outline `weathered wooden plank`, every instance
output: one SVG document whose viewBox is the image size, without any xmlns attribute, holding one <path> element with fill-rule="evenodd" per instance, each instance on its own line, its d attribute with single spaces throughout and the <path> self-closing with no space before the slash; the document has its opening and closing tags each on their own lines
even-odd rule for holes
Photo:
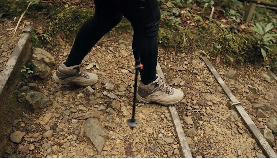
<svg viewBox="0 0 277 159">
<path fill-rule="evenodd" d="M 179 141 L 180 147 L 181 145 L 180 151 L 181 157 L 186 158 L 192 158 L 192 155 L 190 151 L 188 143 L 187 143 L 185 134 L 182 127 L 178 113 L 175 107 L 174 106 L 170 106 L 172 107 L 169 107 L 170 115 L 171 113 L 172 121 L 174 122 L 175 130 Z M 164 77 L 164 75 L 160 66 L 158 62 L 157 64 L 156 71 L 159 76 Z"/>
<path fill-rule="evenodd" d="M 238 106 L 235 106 L 240 115 L 243 119 L 243 120 L 246 124 L 248 128 L 249 129 L 250 129 L 252 133 L 255 137 L 258 142 L 262 148 L 265 154 L 267 154 L 268 157 L 273 158 L 277 158 L 277 156 L 273 149 L 271 147 L 266 140 L 254 123 L 251 119 L 247 113 L 241 105 L 236 105 Z"/>
<path fill-rule="evenodd" d="M 180 121 L 179 116 L 177 112 L 175 107 L 172 106 L 170 107 L 169 108 L 175 127 L 175 130 L 177 134 L 180 146 L 181 146 L 181 156 L 185 158 L 192 158 L 192 154 L 191 154 L 189 146 L 186 140 L 185 134 L 184 132 Z"/>
<path fill-rule="evenodd" d="M 204 57 L 202 58 L 208 67 L 209 69 L 213 74 L 217 80 L 218 82 L 221 86 L 232 102 L 233 105 L 241 103 L 235 98 L 235 97 L 232 93 L 230 89 L 228 87 L 224 82 L 217 71 L 215 69 L 207 58 Z"/>
<path fill-rule="evenodd" d="M 272 71 L 268 70 L 268 72 L 277 82 L 277 77 Z"/>
<path fill-rule="evenodd" d="M 251 3 L 253 2 L 249 3 L 249 4 L 247 8 L 246 12 L 244 16 L 244 20 L 243 18 L 244 22 L 250 22 L 253 16 L 255 9 L 257 5 L 257 3 Z"/>
<path fill-rule="evenodd" d="M 250 131 L 254 136 L 254 137 L 257 141 L 261 147 L 264 153 L 269 157 L 273 158 L 277 158 L 277 156 L 276 154 L 268 143 L 263 136 L 259 130 L 249 116 L 244 109 L 240 104 L 236 104 L 235 107 L 245 123 Z M 239 102 L 232 93 L 228 87 L 224 82 L 218 73 L 207 58 L 205 57 L 201 58 L 203 59 L 209 69 L 212 73 L 227 95 L 233 103 L 239 103 Z"/>
<path fill-rule="evenodd" d="M 2 94 L 4 88 L 7 82 L 10 77 L 10 76 L 16 65 L 20 56 L 21 55 L 24 48 L 28 42 L 30 35 L 30 33 L 32 29 L 31 27 L 27 27 L 23 32 L 23 33 L 17 44 L 12 53 L 7 63 L 5 68 L 2 72 L 0 76 L 0 94 Z"/>
</svg>

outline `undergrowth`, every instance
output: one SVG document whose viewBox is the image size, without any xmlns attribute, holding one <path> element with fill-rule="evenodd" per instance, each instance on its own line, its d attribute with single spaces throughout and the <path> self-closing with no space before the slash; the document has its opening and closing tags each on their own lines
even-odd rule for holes
<svg viewBox="0 0 277 159">
<path fill-rule="evenodd" d="M 158 41 L 160 46 L 173 48 L 177 52 L 185 52 L 189 53 L 194 51 L 201 50 L 212 56 L 228 55 L 234 58 L 237 64 L 241 64 L 247 62 L 263 64 L 263 57 L 258 44 L 257 35 L 253 28 L 253 24 L 244 25 L 242 22 L 244 11 L 242 4 L 236 0 L 190 0 L 186 1 L 180 0 L 158 0 L 160 6 L 162 19 L 161 20 Z M 43 35 L 33 34 L 33 41 L 37 42 L 44 41 L 55 44 L 55 36 L 62 32 L 71 41 L 75 38 L 76 34 L 84 22 L 94 14 L 94 9 L 90 7 L 84 6 L 65 5 L 61 7 L 55 7 L 51 9 L 44 5 L 40 4 L 30 6 L 29 15 L 37 11 L 42 17 L 49 14 L 47 22 L 50 25 Z M 264 8 L 255 10 L 255 12 L 252 23 L 258 20 L 261 23 L 267 23 L 271 22 L 276 27 L 276 16 L 271 11 Z M 4 9 L 5 12 L 11 12 L 11 15 L 19 12 L 23 12 L 27 3 L 23 3 L 24 0 L 10 1 L 12 0 L 1 0 L 0 5 L 6 2 L 11 3 L 11 6 L 4 5 L 8 8 L 0 7 L 0 11 Z M 272 69 L 277 69 L 277 50 L 276 39 L 274 45 L 268 46 L 272 51 L 267 53 L 267 57 L 269 64 Z M 112 31 L 119 32 L 127 32 L 132 33 L 132 28 L 129 22 L 123 18 L 122 22 L 115 27 Z M 213 16 L 210 15 L 213 7 L 218 7 L 214 11 Z M 15 3 L 23 7 L 13 7 Z M 271 31 L 276 32 L 275 28 Z"/>
</svg>

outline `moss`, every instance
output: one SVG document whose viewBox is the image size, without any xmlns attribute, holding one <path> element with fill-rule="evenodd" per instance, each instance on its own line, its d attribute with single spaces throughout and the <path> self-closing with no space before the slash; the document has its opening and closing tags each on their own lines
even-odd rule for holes
<svg viewBox="0 0 277 159">
<path fill-rule="evenodd" d="M 28 4 L 27 0 L 0 0 L 0 13 L 4 13 L 6 17 L 19 17 L 26 9 L 28 5 Z M 50 10 L 54 7 L 53 6 L 45 5 L 42 3 L 37 3 L 39 4 L 34 4 L 30 5 L 30 6 L 25 14 L 25 16 L 33 18 L 38 18 L 41 12 L 44 11 L 43 14 L 47 14 L 46 15 L 50 14 Z"/>
<path fill-rule="evenodd" d="M 60 7 L 62 8 L 57 8 L 52 14 L 49 21 L 51 30 L 51 35 L 53 36 L 62 31 L 67 37 L 67 38 L 72 39 L 75 37 L 78 31 L 84 22 L 90 18 L 94 13 L 94 10 L 90 8 L 70 7 Z"/>
</svg>

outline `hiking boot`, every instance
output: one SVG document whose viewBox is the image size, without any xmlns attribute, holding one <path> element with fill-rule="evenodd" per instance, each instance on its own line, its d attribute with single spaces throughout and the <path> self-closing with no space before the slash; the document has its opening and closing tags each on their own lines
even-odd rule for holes
<svg viewBox="0 0 277 159">
<path fill-rule="evenodd" d="M 67 67 L 63 64 L 61 64 L 58 68 L 56 72 L 54 73 L 53 78 L 57 83 L 64 84 L 73 83 L 82 86 L 88 86 L 93 84 L 97 82 L 98 78 L 96 74 L 92 73 L 81 72 L 80 69 L 80 65 L 78 65 Z"/>
<path fill-rule="evenodd" d="M 164 79 L 158 76 L 156 80 L 151 83 L 147 85 L 144 85 L 141 81 L 138 89 L 137 98 L 139 102 L 150 103 L 152 102 L 157 103 L 164 105 L 168 105 L 173 104 L 180 102 L 183 98 L 184 94 L 181 90 L 173 88 L 169 86 L 165 83 Z"/>
</svg>

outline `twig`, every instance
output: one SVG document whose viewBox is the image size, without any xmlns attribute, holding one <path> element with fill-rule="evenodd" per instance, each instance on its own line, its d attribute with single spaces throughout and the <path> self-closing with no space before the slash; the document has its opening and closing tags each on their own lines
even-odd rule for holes
<svg viewBox="0 0 277 159">
<path fill-rule="evenodd" d="M 212 7 L 212 10 L 210 16 L 210 18 L 211 20 L 214 12 L 214 7 Z"/>
<path fill-rule="evenodd" d="M 14 36 L 16 32 L 20 22 L 25 14 L 29 7 L 33 2 L 30 2 L 27 7 L 26 9 L 22 14 L 18 22 L 17 23 L 17 24 L 13 32 L 13 36 Z"/>
</svg>

